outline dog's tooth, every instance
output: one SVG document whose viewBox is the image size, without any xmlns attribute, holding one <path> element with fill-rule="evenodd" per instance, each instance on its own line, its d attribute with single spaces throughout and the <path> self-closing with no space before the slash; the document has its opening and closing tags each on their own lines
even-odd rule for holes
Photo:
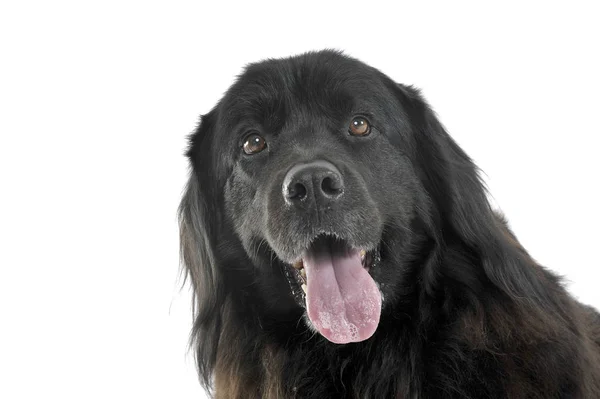
<svg viewBox="0 0 600 399">
<path fill-rule="evenodd" d="M 304 268 L 303 267 L 300 271 L 301 276 L 305 279 L 306 279 L 306 272 Z"/>
<path fill-rule="evenodd" d="M 307 286 L 306 284 L 302 284 L 301 287 L 302 289 L 306 294 L 307 290 Z"/>
<path fill-rule="evenodd" d="M 360 254 L 361 259 L 364 259 L 366 255 L 366 250 L 362 250 L 361 249 Z"/>
<path fill-rule="evenodd" d="M 303 268 L 303 261 L 301 260 L 298 261 L 293 264 L 293 266 L 294 268 L 299 270 Z"/>
</svg>

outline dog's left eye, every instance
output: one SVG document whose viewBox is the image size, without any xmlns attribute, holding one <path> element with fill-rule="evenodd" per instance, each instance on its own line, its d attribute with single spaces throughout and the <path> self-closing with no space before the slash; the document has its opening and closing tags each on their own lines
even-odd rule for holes
<svg viewBox="0 0 600 399">
<path fill-rule="evenodd" d="M 349 134 L 356 136 L 365 136 L 370 133 L 371 127 L 369 122 L 365 117 L 357 116 L 353 118 L 349 127 Z"/>
<path fill-rule="evenodd" d="M 249 155 L 255 154 L 263 151 L 266 147 L 266 140 L 256 132 L 254 132 L 247 135 L 244 142 L 243 147 L 244 152 Z"/>
</svg>

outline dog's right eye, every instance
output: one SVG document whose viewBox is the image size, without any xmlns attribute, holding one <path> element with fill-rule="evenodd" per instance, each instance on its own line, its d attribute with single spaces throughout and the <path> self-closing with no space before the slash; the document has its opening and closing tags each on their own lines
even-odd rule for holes
<svg viewBox="0 0 600 399">
<path fill-rule="evenodd" d="M 243 149 L 246 154 L 250 155 L 258 153 L 262 151 L 266 148 L 266 143 L 265 139 L 256 132 L 252 132 L 246 136 L 245 141 L 244 139 Z"/>
<path fill-rule="evenodd" d="M 355 116 L 352 120 L 349 127 L 349 133 L 354 136 L 366 136 L 370 134 L 371 128 L 369 121 L 365 118 L 361 116 Z"/>
</svg>

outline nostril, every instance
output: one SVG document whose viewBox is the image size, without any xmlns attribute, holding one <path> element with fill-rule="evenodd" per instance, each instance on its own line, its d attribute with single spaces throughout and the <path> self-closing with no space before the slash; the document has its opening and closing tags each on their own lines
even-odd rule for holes
<svg viewBox="0 0 600 399">
<path fill-rule="evenodd" d="M 336 195 L 341 193 L 342 189 L 342 187 L 341 180 L 337 178 L 333 178 L 330 176 L 328 176 L 323 179 L 321 184 L 321 188 L 323 192 L 324 193 L 331 196 Z"/>
<path fill-rule="evenodd" d="M 339 170 L 332 164 L 326 161 L 320 160 L 307 163 L 300 163 L 293 166 L 286 172 L 281 186 L 281 194 L 286 204 L 301 209 L 306 209 L 323 206 L 329 207 L 333 206 L 332 202 L 338 201 L 345 191 L 344 180 Z"/>
<path fill-rule="evenodd" d="M 287 196 L 290 199 L 296 199 L 301 200 L 305 198 L 307 193 L 306 187 L 301 183 L 295 183 L 288 185 L 288 189 Z"/>
</svg>

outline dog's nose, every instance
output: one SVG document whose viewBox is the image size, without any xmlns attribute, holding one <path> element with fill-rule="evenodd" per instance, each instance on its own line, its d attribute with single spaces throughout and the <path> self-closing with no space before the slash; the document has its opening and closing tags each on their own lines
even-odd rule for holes
<svg viewBox="0 0 600 399">
<path fill-rule="evenodd" d="M 286 203 L 297 206 L 310 204 L 314 202 L 318 205 L 326 205 L 337 200 L 344 193 L 344 183 L 340 172 L 332 163 L 322 160 L 319 160 L 308 163 L 298 164 L 292 167 L 287 173 L 283 182 L 283 195 Z"/>
</svg>

